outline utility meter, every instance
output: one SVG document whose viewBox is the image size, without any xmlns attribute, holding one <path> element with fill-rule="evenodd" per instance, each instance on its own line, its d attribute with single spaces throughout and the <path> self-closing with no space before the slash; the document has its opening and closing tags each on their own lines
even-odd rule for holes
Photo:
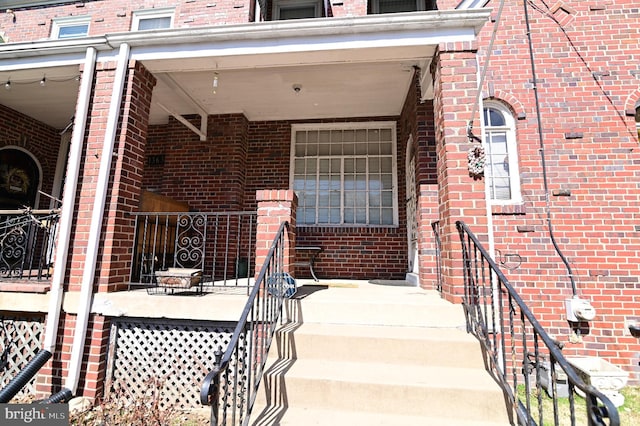
<svg viewBox="0 0 640 426">
<path fill-rule="evenodd" d="M 588 300 L 577 298 L 579 297 L 574 297 L 565 301 L 567 320 L 573 322 L 590 321 L 594 319 L 596 315 L 595 309 Z"/>
</svg>

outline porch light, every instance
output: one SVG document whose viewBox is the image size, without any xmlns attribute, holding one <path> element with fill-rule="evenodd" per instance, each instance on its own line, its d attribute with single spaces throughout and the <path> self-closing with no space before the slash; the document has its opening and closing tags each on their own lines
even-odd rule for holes
<svg viewBox="0 0 640 426">
<path fill-rule="evenodd" d="M 11 90 L 11 84 L 10 80 L 6 80 L 8 81 L 5 84 L 5 89 L 7 90 Z"/>
<path fill-rule="evenodd" d="M 217 72 L 215 72 L 214 75 L 212 87 L 213 87 L 213 93 L 216 94 L 217 92 L 218 85 L 219 81 L 219 77 Z"/>
<path fill-rule="evenodd" d="M 41 87 L 47 86 L 46 85 L 46 76 L 43 76 L 39 83 Z"/>
</svg>

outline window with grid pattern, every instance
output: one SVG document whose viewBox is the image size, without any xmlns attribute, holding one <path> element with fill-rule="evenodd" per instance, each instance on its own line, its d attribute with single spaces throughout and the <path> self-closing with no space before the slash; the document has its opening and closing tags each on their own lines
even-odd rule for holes
<svg viewBox="0 0 640 426">
<path fill-rule="evenodd" d="M 485 103 L 484 114 L 483 113 L 486 156 L 485 177 L 489 186 L 490 198 L 498 203 L 519 202 L 521 197 L 520 190 L 517 150 L 515 138 L 514 120 L 511 114 L 503 107 L 496 103 Z"/>
<path fill-rule="evenodd" d="M 382 226 L 397 225 L 397 205 L 395 153 L 396 148 L 395 123 L 386 122 L 382 123 L 359 123 L 342 127 L 328 126 L 316 126 L 312 127 L 304 125 L 292 126 L 292 186 L 298 197 L 297 225 L 363 225 Z"/>
</svg>

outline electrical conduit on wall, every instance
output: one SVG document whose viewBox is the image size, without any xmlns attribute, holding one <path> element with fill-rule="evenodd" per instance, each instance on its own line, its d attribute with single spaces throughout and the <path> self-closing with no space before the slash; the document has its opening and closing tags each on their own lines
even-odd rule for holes
<svg viewBox="0 0 640 426">
<path fill-rule="evenodd" d="M 74 394 L 77 390 L 84 350 L 84 345 L 91 308 L 93 290 L 103 217 L 113 153 L 115 142 L 123 90 L 125 83 L 126 73 L 130 52 L 129 44 L 123 43 L 120 48 L 113 86 L 111 101 L 109 109 L 95 197 L 91 221 L 79 302 L 78 311 L 67 378 L 64 386 Z"/>
</svg>

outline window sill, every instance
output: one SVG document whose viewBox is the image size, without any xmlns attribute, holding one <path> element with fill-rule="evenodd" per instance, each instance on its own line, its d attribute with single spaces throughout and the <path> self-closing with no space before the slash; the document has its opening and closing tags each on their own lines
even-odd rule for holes
<svg viewBox="0 0 640 426">
<path fill-rule="evenodd" d="M 491 211 L 493 215 L 522 215 L 526 214 L 526 207 L 524 203 L 518 203 L 516 204 L 507 204 L 499 205 L 493 204 L 491 207 Z"/>
</svg>

